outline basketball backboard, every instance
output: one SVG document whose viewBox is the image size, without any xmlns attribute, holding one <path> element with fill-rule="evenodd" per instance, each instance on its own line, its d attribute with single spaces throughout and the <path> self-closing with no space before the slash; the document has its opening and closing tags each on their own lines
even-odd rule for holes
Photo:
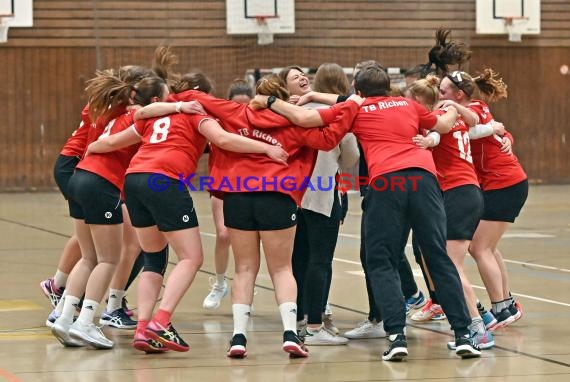
<svg viewBox="0 0 570 382">
<path fill-rule="evenodd" d="M 9 17 L 5 18 L 5 22 L 11 27 L 33 27 L 33 0 L 0 0 L 0 15 L 12 15 Z"/>
<path fill-rule="evenodd" d="M 511 34 L 513 27 L 517 28 L 521 35 L 528 34 L 540 34 L 540 0 L 477 0 L 476 5 L 476 33 L 481 34 Z"/>
<path fill-rule="evenodd" d="M 295 32 L 295 15 L 294 0 L 226 0 L 226 21 L 228 34 L 258 34 L 262 33 L 281 34 L 289 34 Z"/>
</svg>

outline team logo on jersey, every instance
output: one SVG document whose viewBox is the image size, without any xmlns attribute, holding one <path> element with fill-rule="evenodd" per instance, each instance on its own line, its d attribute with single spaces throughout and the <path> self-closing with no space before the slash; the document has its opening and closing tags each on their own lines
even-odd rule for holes
<svg viewBox="0 0 570 382">
<path fill-rule="evenodd" d="M 104 218 L 110 219 L 112 217 L 112 213 L 108 211 L 109 212 L 106 212 L 104 216 L 106 217 Z"/>
<path fill-rule="evenodd" d="M 182 219 L 184 223 L 185 221 L 185 223 L 189 222 L 189 216 L 187 215 L 183 215 Z"/>
<path fill-rule="evenodd" d="M 294 221 L 296 220 L 296 215 L 294 212 L 291 216 L 291 220 Z"/>
</svg>

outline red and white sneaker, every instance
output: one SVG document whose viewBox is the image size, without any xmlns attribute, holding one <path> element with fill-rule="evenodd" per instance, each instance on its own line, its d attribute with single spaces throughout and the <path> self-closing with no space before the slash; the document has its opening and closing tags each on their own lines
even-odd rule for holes
<svg viewBox="0 0 570 382">
<path fill-rule="evenodd" d="M 132 345 L 135 349 L 142 351 L 148 354 L 152 354 L 161 353 L 167 352 L 168 350 L 162 343 L 156 340 L 150 338 L 143 333 L 137 332 L 135 335 Z"/>
<path fill-rule="evenodd" d="M 42 291 L 49 301 L 53 308 L 55 308 L 59 302 L 65 289 L 64 287 L 57 288 L 54 283 L 53 277 L 47 279 L 40 282 L 40 287 Z"/>
<path fill-rule="evenodd" d="M 309 356 L 309 351 L 300 338 L 292 331 L 288 330 L 283 333 L 283 344 L 282 349 L 289 354 L 291 358 L 304 358 Z"/>
<path fill-rule="evenodd" d="M 438 304 L 434 304 L 432 300 L 430 298 L 421 310 L 415 313 L 410 317 L 412 321 L 421 322 L 426 322 L 432 320 L 442 320 L 446 318 L 446 317 L 440 305 Z"/>
</svg>

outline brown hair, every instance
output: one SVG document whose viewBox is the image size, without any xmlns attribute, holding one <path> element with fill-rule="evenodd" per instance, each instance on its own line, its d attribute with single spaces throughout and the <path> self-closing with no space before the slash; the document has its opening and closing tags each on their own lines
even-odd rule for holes
<svg viewBox="0 0 570 382">
<path fill-rule="evenodd" d="M 484 68 L 481 74 L 473 79 L 478 89 L 481 96 L 485 101 L 489 103 L 498 101 L 502 99 L 507 98 L 508 94 L 507 89 L 507 84 L 500 78 L 498 73 L 494 72 L 491 68 Z"/>
<path fill-rule="evenodd" d="M 97 71 L 95 77 L 87 81 L 86 91 L 89 99 L 89 116 L 92 121 L 96 121 L 100 117 L 107 117 L 115 111 L 117 107 L 130 104 L 130 99 L 131 93 L 134 89 L 131 83 L 123 81 L 118 77 L 112 69 Z"/>
<path fill-rule="evenodd" d="M 313 86 L 313 90 L 323 93 L 328 93 L 342 95 L 348 95 L 350 86 L 347 77 L 342 67 L 335 63 L 325 63 L 320 65 L 315 75 Z"/>
<path fill-rule="evenodd" d="M 156 75 L 166 81 L 169 79 L 169 75 L 171 75 L 172 69 L 173 66 L 179 63 L 179 59 L 172 51 L 170 46 L 159 46 L 155 49 L 152 66 L 152 69 Z"/>
<path fill-rule="evenodd" d="M 409 94 L 412 99 L 420 103 L 430 110 L 433 110 L 434 105 L 438 102 L 439 94 L 439 78 L 434 75 L 429 75 L 423 79 L 417 80 L 409 86 L 406 90 Z"/>
<path fill-rule="evenodd" d="M 354 81 L 354 86 L 356 91 L 360 91 L 364 97 L 375 96 L 387 96 L 390 91 L 390 79 L 386 71 L 376 62 L 374 62 L 361 68 L 359 72 L 356 75 Z"/>
<path fill-rule="evenodd" d="M 256 88 L 256 94 L 271 96 L 272 95 L 280 99 L 287 101 L 290 96 L 285 84 L 281 79 L 279 75 L 274 74 L 270 74 L 263 77 L 257 81 Z M 261 109 L 265 107 L 265 105 L 261 104 L 254 99 L 249 104 L 252 109 L 256 110 Z"/>
<path fill-rule="evenodd" d="M 246 80 L 240 79 L 235 79 L 230 85 L 228 89 L 227 99 L 230 100 L 237 95 L 246 95 L 251 98 L 253 98 L 253 90 Z"/>
<path fill-rule="evenodd" d="M 198 90 L 208 94 L 212 92 L 214 88 L 213 89 L 212 80 L 203 73 L 199 71 L 188 73 L 181 76 L 177 81 L 172 84 L 171 88 L 174 93 L 180 93 L 184 91 L 191 90 Z"/>
<path fill-rule="evenodd" d="M 304 73 L 303 69 L 299 66 L 293 65 L 283 68 L 278 74 L 278 75 L 282 82 L 286 85 L 287 83 L 287 77 L 288 75 L 291 70 L 297 70 L 301 72 L 302 73 Z"/>
<path fill-rule="evenodd" d="M 437 28 L 435 36 L 435 45 L 429 50 L 428 55 L 429 62 L 422 67 L 422 77 L 424 77 L 432 71 L 432 66 L 435 65 L 435 70 L 437 74 L 442 76 L 448 74 L 448 65 L 458 65 L 459 68 L 471 58 L 471 51 L 467 49 L 464 43 L 451 40 L 451 30 L 444 28 Z"/>
</svg>

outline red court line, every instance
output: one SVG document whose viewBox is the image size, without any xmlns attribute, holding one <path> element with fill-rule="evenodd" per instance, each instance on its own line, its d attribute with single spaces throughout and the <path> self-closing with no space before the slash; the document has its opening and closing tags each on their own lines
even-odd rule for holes
<svg viewBox="0 0 570 382">
<path fill-rule="evenodd" d="M 9 382 L 21 382 L 21 380 L 17 377 L 6 370 L 2 368 L 0 368 L 0 378 L 4 379 Z"/>
</svg>

